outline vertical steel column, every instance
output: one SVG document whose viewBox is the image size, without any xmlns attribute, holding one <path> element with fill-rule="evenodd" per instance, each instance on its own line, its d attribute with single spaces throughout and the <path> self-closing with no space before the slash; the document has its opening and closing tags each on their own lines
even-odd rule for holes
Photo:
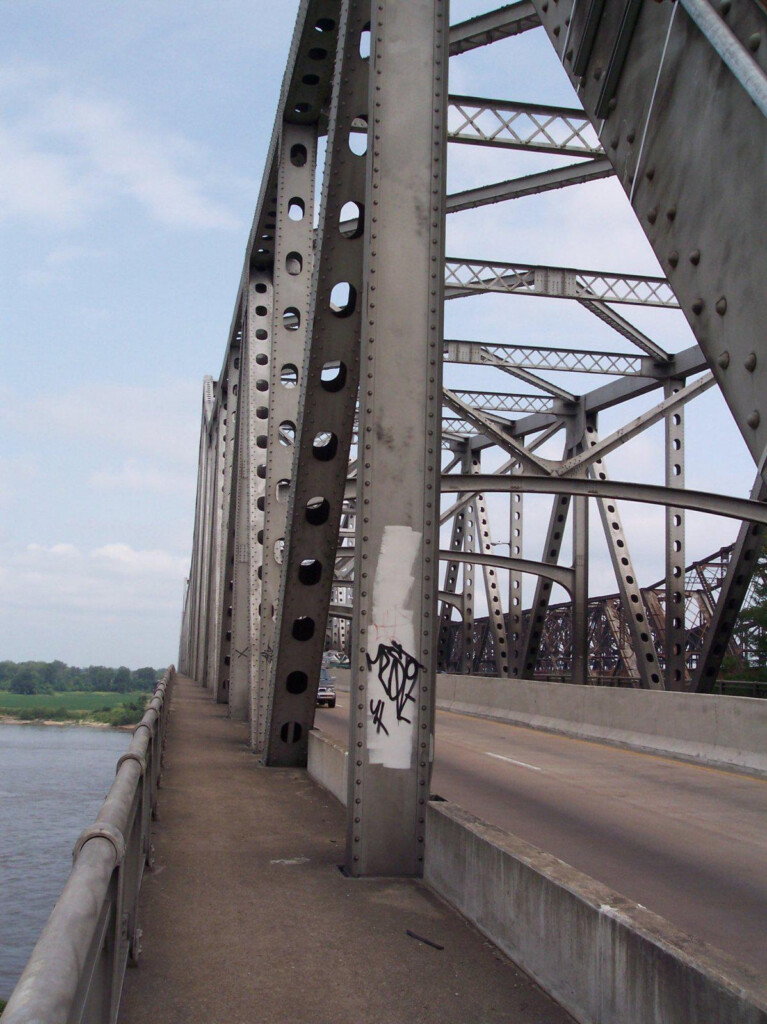
<svg viewBox="0 0 767 1024">
<path fill-rule="evenodd" d="M 188 609 L 188 632 L 184 665 L 179 670 L 196 678 L 196 658 L 199 622 L 204 529 L 207 468 L 207 421 L 203 394 L 203 404 L 201 412 L 200 440 L 198 458 L 198 471 L 192 551 L 187 597 Z M 206 377 L 204 383 L 205 391 L 213 378 Z"/>
<path fill-rule="evenodd" d="M 552 586 L 552 580 L 539 577 L 537 581 L 532 605 L 530 609 L 528 626 L 523 646 L 522 671 L 527 678 L 534 677 Z M 542 558 L 541 560 L 550 564 L 557 564 L 572 498 L 568 495 L 557 495 L 553 501 Z M 566 441 L 564 459 L 575 453 Z M 568 438 L 571 432 L 568 424 Z"/>
<path fill-rule="evenodd" d="M 189 599 L 190 595 L 189 585 L 190 581 L 190 577 L 186 577 L 184 581 L 182 596 L 182 606 L 181 627 L 177 665 L 180 672 L 186 674 L 187 670 L 189 635 L 189 619 L 191 608 Z"/>
<path fill-rule="evenodd" d="M 359 377 L 359 333 L 364 296 L 363 263 L 365 228 L 369 214 L 365 195 L 368 94 L 368 59 L 360 52 L 371 14 L 368 0 L 346 0 L 341 9 L 332 98 L 328 121 L 327 153 L 313 268 L 309 321 L 311 336 L 300 394 L 299 431 L 278 606 L 264 760 L 269 766 L 306 764 L 309 731 L 313 724 L 329 604 L 335 572 L 339 527 L 343 511 Z"/>
<path fill-rule="evenodd" d="M 488 630 L 492 634 L 496 675 L 506 679 L 509 674 L 509 664 L 506 631 L 503 618 L 503 612 L 497 573 L 493 566 L 483 565 L 483 573 L 488 611 Z M 493 554 L 486 502 L 483 494 L 478 494 L 474 502 L 474 509 L 476 521 L 479 551 L 487 556 Z"/>
<path fill-rule="evenodd" d="M 523 660 L 522 593 L 522 573 L 516 570 L 509 571 L 508 617 L 509 676 L 518 677 L 522 675 Z M 510 493 L 509 555 L 513 558 L 523 558 L 524 524 L 524 498 L 521 492 Z M 510 467 L 510 475 L 519 475 L 523 469 L 518 463 Z"/>
<path fill-rule="evenodd" d="M 597 504 L 631 639 L 632 652 L 628 661 L 621 641 L 616 633 L 616 641 L 628 670 L 636 672 L 640 687 L 650 689 L 663 689 L 658 657 L 649 623 L 647 611 L 632 560 L 616 500 L 597 499 Z M 585 448 L 593 448 L 599 441 L 595 417 L 590 417 L 585 432 Z M 607 480 L 607 467 L 602 459 L 597 459 L 588 468 L 588 475 L 596 479 Z"/>
<path fill-rule="evenodd" d="M 264 425 L 263 408 L 258 383 L 264 377 L 271 353 L 272 278 L 270 271 L 251 269 L 246 294 L 240 370 L 237 518 L 235 550 L 229 705 L 230 715 L 248 719 L 251 715 L 251 682 L 258 662 L 264 529 L 265 487 L 265 452 L 257 443 Z M 266 306 L 267 314 L 260 312 Z"/>
<path fill-rule="evenodd" d="M 249 708 L 248 696 L 251 643 L 249 628 L 250 572 L 250 553 L 249 532 L 250 508 L 249 482 L 251 472 L 249 442 L 250 436 L 249 363 L 252 358 L 246 317 L 243 327 L 240 351 L 240 373 L 238 391 L 237 442 L 233 505 L 234 522 L 231 609 L 228 634 L 229 662 L 229 716 L 247 719 Z"/>
<path fill-rule="evenodd" d="M 687 684 L 685 612 L 686 608 L 685 554 L 685 510 L 680 507 L 667 507 L 665 511 L 666 544 L 665 640 L 666 690 L 684 690 Z M 684 414 L 684 406 L 680 405 L 675 411 L 665 414 L 665 481 L 667 487 L 685 487 Z M 669 380 L 664 385 L 665 398 L 669 398 L 684 388 L 684 380 Z"/>
<path fill-rule="evenodd" d="M 589 670 L 588 653 L 589 649 L 588 620 L 588 498 L 581 496 L 573 496 L 573 556 L 574 584 L 572 596 L 572 637 L 572 682 L 578 684 L 587 684 L 589 680 Z"/>
<path fill-rule="evenodd" d="M 203 546 L 204 555 L 202 567 L 200 614 L 200 625 L 198 643 L 198 658 L 196 679 L 203 687 L 207 687 L 207 662 L 212 613 L 211 588 L 214 575 L 216 502 L 218 490 L 218 466 L 219 444 L 218 426 L 212 409 L 207 424 L 207 442 L 205 500 L 205 512 Z"/>
<path fill-rule="evenodd" d="M 218 650 L 217 639 L 221 609 L 221 565 L 224 547 L 222 528 L 224 493 L 224 484 L 226 473 L 227 426 L 226 421 L 226 381 L 219 380 L 217 390 L 217 400 L 212 432 L 213 455 L 212 462 L 213 466 L 211 494 L 212 498 L 210 546 L 210 564 L 208 580 L 208 604 L 206 618 L 206 651 L 203 668 L 203 685 L 214 690 L 218 664 Z"/>
<path fill-rule="evenodd" d="M 474 636 L 475 628 L 475 565 L 471 562 L 463 562 L 462 567 L 462 592 L 461 597 L 462 619 L 462 673 L 469 676 L 473 673 L 475 650 Z M 476 548 L 475 542 L 476 534 L 476 513 L 473 502 L 469 502 L 465 511 L 463 535 L 463 551 L 474 554 Z M 468 453 L 464 458 L 464 473 L 469 474 L 477 474 L 480 470 L 479 455 Z"/>
<path fill-rule="evenodd" d="M 438 585 L 439 480 L 441 459 L 443 238 L 446 99 L 448 72 L 448 9 L 444 0 L 381 0 L 373 5 L 371 24 L 372 61 L 370 87 L 371 133 L 370 229 L 366 268 L 367 293 L 361 356 L 360 406 L 359 523 L 355 579 L 359 590 L 355 604 L 349 761 L 347 868 L 353 875 L 421 875 L 423 870 L 425 823 L 432 760 L 435 666 L 435 627 Z"/>
<path fill-rule="evenodd" d="M 270 678 L 275 641 L 275 622 L 279 598 L 288 512 L 288 495 L 295 468 L 295 443 L 299 413 L 300 386 L 305 366 L 312 264 L 314 192 L 314 174 L 316 159 L 316 125 L 302 126 L 284 123 L 279 144 L 277 205 L 275 212 L 273 286 L 264 279 L 254 283 L 255 301 L 256 339 L 264 340 L 263 332 L 271 333 L 271 351 L 255 381 L 256 418 L 261 424 L 256 443 L 265 455 L 265 491 L 261 498 L 266 517 L 261 538 L 263 549 L 258 655 L 254 662 L 255 677 L 251 723 L 251 744 L 256 753 L 264 750 L 270 693 Z"/>
<path fill-rule="evenodd" d="M 438 647 L 438 669 L 447 673 L 450 660 L 453 632 L 451 627 L 453 603 L 443 599 L 439 622 Z M 455 513 L 451 535 L 450 550 L 458 552 L 464 550 L 464 528 L 466 512 L 466 507 L 462 507 Z M 445 579 L 443 593 L 456 594 L 458 575 L 462 565 L 457 561 L 447 561 L 445 569 Z M 458 494 L 459 502 L 465 495 Z"/>
<path fill-rule="evenodd" d="M 705 635 L 699 662 L 689 688 L 695 692 L 708 693 L 714 690 L 720 669 L 760 554 L 763 542 L 764 528 L 761 524 L 743 522 L 739 530 L 724 580 Z M 750 495 L 752 500 L 767 501 L 767 485 L 758 473 Z"/>
<path fill-rule="evenodd" d="M 213 679 L 213 696 L 217 703 L 229 704 L 229 678 L 234 560 L 234 539 L 236 515 L 235 505 L 237 476 L 238 404 L 240 366 L 240 345 L 233 342 L 230 346 L 226 372 L 225 391 L 225 416 L 226 436 L 225 440 L 220 529 L 220 557 L 218 585 L 217 623 L 214 638 L 215 648 L 212 659 L 216 669 Z"/>
</svg>

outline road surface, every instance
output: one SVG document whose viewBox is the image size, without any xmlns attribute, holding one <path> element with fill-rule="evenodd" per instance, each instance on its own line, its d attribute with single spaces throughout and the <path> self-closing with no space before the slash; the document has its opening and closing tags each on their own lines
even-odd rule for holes
<svg viewBox="0 0 767 1024">
<path fill-rule="evenodd" d="M 677 926 L 763 972 L 767 962 L 767 780 L 574 739 L 514 725 L 447 712 L 438 712 L 432 792 L 533 844 L 661 915 Z M 346 746 L 348 736 L 348 693 L 339 692 L 337 708 L 317 710 L 316 728 Z"/>
</svg>

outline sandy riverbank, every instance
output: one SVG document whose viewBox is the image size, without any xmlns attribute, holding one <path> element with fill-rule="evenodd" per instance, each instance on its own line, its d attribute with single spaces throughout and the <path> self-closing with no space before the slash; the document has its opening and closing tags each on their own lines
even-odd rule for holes
<svg viewBox="0 0 767 1024">
<path fill-rule="evenodd" d="M 74 720 L 70 719 L 61 720 L 35 719 L 21 719 L 9 716 L 0 715 L 0 724 L 22 725 L 27 726 L 35 725 L 56 726 L 75 726 L 118 731 L 133 731 L 138 723 L 131 725 L 124 725 L 114 726 L 108 723 L 85 719 Z"/>
</svg>

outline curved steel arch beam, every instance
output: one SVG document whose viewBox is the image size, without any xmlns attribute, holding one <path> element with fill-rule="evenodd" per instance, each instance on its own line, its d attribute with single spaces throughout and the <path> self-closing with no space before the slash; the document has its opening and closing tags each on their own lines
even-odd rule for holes
<svg viewBox="0 0 767 1024">
<path fill-rule="evenodd" d="M 456 475 L 443 476 L 441 482 L 442 494 L 472 489 L 500 493 L 514 492 L 570 495 L 633 501 L 688 509 L 735 519 L 767 524 L 767 503 L 706 492 L 639 483 L 548 477 L 533 475 L 498 477 L 491 473 L 470 476 Z"/>
<path fill-rule="evenodd" d="M 574 575 L 574 571 L 570 568 L 529 559 L 464 552 L 441 549 L 438 554 L 441 560 L 463 562 L 523 572 L 552 579 L 572 594 Z"/>
</svg>

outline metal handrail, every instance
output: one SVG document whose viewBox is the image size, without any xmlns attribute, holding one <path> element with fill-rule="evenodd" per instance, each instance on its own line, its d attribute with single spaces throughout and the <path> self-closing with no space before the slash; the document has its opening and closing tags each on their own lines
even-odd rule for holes
<svg viewBox="0 0 767 1024">
<path fill-rule="evenodd" d="M 74 846 L 72 871 L 1 1017 L 4 1024 L 115 1024 L 126 965 L 138 962 L 141 933 L 137 920 L 138 898 L 145 867 L 152 867 L 151 821 L 156 812 L 170 699 L 176 671 L 172 665 L 162 678 L 126 752 L 118 761 L 115 780 L 93 825 L 83 831 Z"/>
</svg>

